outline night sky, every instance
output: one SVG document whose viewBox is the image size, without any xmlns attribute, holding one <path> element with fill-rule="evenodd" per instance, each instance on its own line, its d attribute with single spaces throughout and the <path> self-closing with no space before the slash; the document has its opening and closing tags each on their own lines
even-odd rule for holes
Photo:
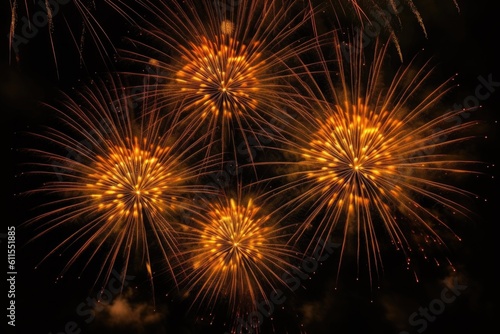
<svg viewBox="0 0 500 334">
<path fill-rule="evenodd" d="M 24 131 L 40 131 L 42 126 L 59 124 L 55 116 L 39 103 L 53 103 L 60 90 L 66 91 L 120 65 L 112 61 L 104 61 L 87 34 L 82 61 L 72 40 L 81 38 L 81 22 L 71 2 L 54 19 L 53 41 L 57 60 L 56 68 L 47 27 L 43 28 L 25 45 L 21 45 L 17 60 L 13 52 L 9 63 L 8 37 L 11 12 L 3 6 L 1 24 L 4 35 L 0 55 L 0 89 L 2 110 L 6 119 L 3 132 L 8 139 L 4 146 L 9 168 L 6 175 L 4 224 L 1 233 L 1 247 L 6 251 L 7 226 L 16 226 L 16 325 L 15 330 L 4 321 L 3 326 L 13 333 L 195 333 L 224 333 L 230 330 L 223 307 L 212 311 L 213 317 L 202 311 L 188 310 L 189 302 L 180 296 L 164 273 L 158 272 L 154 282 L 154 293 L 145 272 L 133 271 L 123 294 L 111 293 L 110 305 L 94 306 L 93 299 L 99 294 L 99 286 L 93 284 L 99 269 L 94 262 L 82 273 L 85 260 L 77 261 L 62 279 L 57 279 L 67 260 L 68 255 L 50 257 L 35 270 L 38 263 L 55 245 L 50 234 L 32 243 L 26 242 L 35 235 L 35 231 L 19 226 L 33 215 L 33 206 L 40 203 L 40 198 L 18 196 L 38 181 L 21 174 L 27 167 L 22 164 L 30 159 L 20 150 L 32 144 Z M 465 204 L 474 213 L 467 219 L 451 215 L 449 222 L 463 242 L 450 241 L 448 255 L 455 265 L 456 273 L 445 266 L 438 267 L 430 260 L 416 258 L 414 264 L 419 272 L 419 283 L 415 281 L 413 271 L 407 270 L 403 256 L 385 243 L 383 249 L 384 271 L 371 287 L 365 270 L 357 281 L 355 257 L 347 257 L 337 281 L 338 252 L 325 259 L 313 277 L 302 280 L 300 289 L 285 292 L 286 301 L 273 312 L 272 319 L 266 318 L 262 327 L 263 333 L 394 333 L 477 333 L 496 328 L 498 309 L 498 279 L 493 268 L 498 265 L 497 214 L 500 205 L 497 171 L 498 166 L 500 91 L 499 83 L 482 103 L 482 108 L 472 113 L 472 118 L 482 123 L 479 137 L 463 147 L 464 152 L 485 163 L 484 175 L 464 177 L 460 186 L 477 194 L 479 198 Z M 459 0 L 460 12 L 456 10 L 451 0 L 438 1 L 415 1 L 423 17 L 428 35 L 427 39 L 414 16 L 407 10 L 401 14 L 401 26 L 395 24 L 405 62 L 419 51 L 436 64 L 435 80 L 442 82 L 455 73 L 460 84 L 447 98 L 451 108 L 475 93 L 483 78 L 491 77 L 493 82 L 500 82 L 499 53 L 497 48 L 500 25 L 497 10 L 486 0 Z M 99 3 L 95 16 L 116 46 L 122 45 L 121 38 L 133 34 L 133 29 L 113 11 Z M 437 316 L 414 318 L 414 327 L 409 319 L 419 308 L 446 306 Z M 435 301 L 443 298 L 443 290 L 453 286 L 458 293 L 452 302 L 444 304 Z M 389 52 L 395 65 L 401 64 L 393 48 Z M 317 24 L 324 28 L 331 27 L 326 20 Z M 342 21 L 347 24 L 350 18 L 340 15 Z M 64 228 L 57 233 L 69 233 Z M 27 14 L 21 10 L 20 17 Z"/>
</svg>

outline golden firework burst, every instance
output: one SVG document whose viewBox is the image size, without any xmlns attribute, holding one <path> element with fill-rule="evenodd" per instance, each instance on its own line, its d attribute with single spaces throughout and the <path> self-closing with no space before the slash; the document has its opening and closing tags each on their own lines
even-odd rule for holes
<svg viewBox="0 0 500 334">
<path fill-rule="evenodd" d="M 83 88 L 75 98 L 67 96 L 62 108 L 56 110 L 58 117 L 67 125 L 65 130 L 50 128 L 46 134 L 38 133 L 30 134 L 50 144 L 53 150 L 29 149 L 35 156 L 48 162 L 34 163 L 28 174 L 40 174 L 53 180 L 45 180 L 42 187 L 27 192 L 55 196 L 54 201 L 44 204 L 45 212 L 29 221 L 29 224 L 43 229 L 36 239 L 56 228 L 74 228 L 73 232 L 46 256 L 75 247 L 75 252 L 70 258 L 63 272 L 85 252 L 90 253 L 90 261 L 98 254 L 105 253 L 102 269 L 107 279 L 117 261 L 127 268 L 130 263 L 142 263 L 151 276 L 151 261 L 150 246 L 155 243 L 159 253 L 164 259 L 175 280 L 178 273 L 171 270 L 178 257 L 177 226 L 182 223 L 180 213 L 197 210 L 188 198 L 192 195 L 210 192 L 208 188 L 196 185 L 195 180 L 202 175 L 201 166 L 191 160 L 199 154 L 199 149 L 186 143 L 184 137 L 189 134 L 173 132 L 176 127 L 162 123 L 154 103 L 141 106 L 145 109 L 133 110 L 134 100 L 119 86 L 112 81 L 108 84 L 102 83 Z M 204 160 L 204 165 L 210 166 L 210 162 Z"/>
<path fill-rule="evenodd" d="M 377 114 L 369 110 L 367 106 L 360 104 L 353 106 L 348 104 L 342 109 L 338 108 L 320 127 L 316 133 L 312 134 L 313 140 L 309 143 L 309 147 L 303 150 L 302 156 L 305 164 L 318 167 L 309 172 L 308 177 L 314 179 L 319 183 L 325 183 L 324 191 L 331 191 L 329 205 L 347 206 L 349 210 L 353 210 L 355 205 L 369 202 L 370 192 L 374 190 L 382 193 L 386 192 L 379 183 L 379 179 L 387 179 L 382 184 L 396 175 L 397 159 L 398 155 L 394 143 L 402 144 L 397 138 L 390 135 L 391 131 L 397 131 L 402 126 L 402 122 L 396 120 L 388 119 L 389 113 Z M 390 192 L 396 195 L 400 187 L 396 186 Z M 410 137 L 406 137 L 405 141 L 410 142 L 414 139 Z"/>
<path fill-rule="evenodd" d="M 216 302 L 227 301 L 234 314 L 239 314 L 255 311 L 258 302 L 267 301 L 270 293 L 276 289 L 278 283 L 284 284 L 282 277 L 284 273 L 294 268 L 290 261 L 296 256 L 286 244 L 287 240 L 286 227 L 280 227 L 272 216 L 265 214 L 264 209 L 256 205 L 251 198 L 244 200 L 241 196 L 235 197 L 224 197 L 208 203 L 205 212 L 193 218 L 194 225 L 187 235 L 187 240 L 184 244 L 187 248 L 186 252 L 192 267 L 187 276 L 185 283 L 187 291 L 194 294 L 193 303 L 212 307 Z"/>
<path fill-rule="evenodd" d="M 420 252 L 426 258 L 426 252 L 434 245 L 443 248 L 448 235 L 444 231 L 459 239 L 453 232 L 447 219 L 447 212 L 459 213 L 465 216 L 470 212 L 459 200 L 476 196 L 454 184 L 458 176 L 475 174 L 479 162 L 462 158 L 452 150 L 471 139 L 470 130 L 478 123 L 472 122 L 455 124 L 456 117 L 464 110 L 444 111 L 437 106 L 452 87 L 450 80 L 430 89 L 427 82 L 431 71 L 428 62 L 415 71 L 412 63 L 400 69 L 391 80 L 389 85 L 385 85 L 382 69 L 386 57 L 388 44 L 375 43 L 373 59 L 367 54 L 352 53 L 347 61 L 342 56 L 353 42 L 344 43 L 335 32 L 334 43 L 339 65 L 333 76 L 325 63 L 325 76 L 320 82 L 327 83 L 326 87 L 318 83 L 316 93 L 311 89 L 312 98 L 297 123 L 288 130 L 288 138 L 284 142 L 283 150 L 291 160 L 279 163 L 291 168 L 277 179 L 286 176 L 286 183 L 266 195 L 273 197 L 289 194 L 296 188 L 300 189 L 294 198 L 286 200 L 284 207 L 289 210 L 287 214 L 310 206 L 309 213 L 293 238 L 298 241 L 312 231 L 312 240 L 332 238 L 340 227 L 344 238 L 342 254 L 346 249 L 347 241 L 352 236 L 356 241 L 357 257 L 367 258 L 369 271 L 379 272 L 381 261 L 381 234 L 387 234 L 395 248 L 403 251 L 408 262 L 412 253 Z M 366 68 L 367 58 L 372 64 Z M 360 254 L 364 244 L 365 252 Z M 310 249 L 316 246 L 311 242 Z"/>
<path fill-rule="evenodd" d="M 231 118 L 233 113 L 243 114 L 257 107 L 257 101 L 254 97 L 260 86 L 256 73 L 258 68 L 264 66 L 263 62 L 259 61 L 260 53 L 247 54 L 245 45 L 241 45 L 233 39 L 224 35 L 212 42 L 204 38 L 204 43 L 200 45 L 191 44 L 191 52 L 186 52 L 185 60 L 187 64 L 176 74 L 176 82 L 181 92 L 191 98 L 186 101 L 185 109 L 191 109 L 204 119 L 209 115 Z"/>
<path fill-rule="evenodd" d="M 106 157 L 98 156 L 94 168 L 96 173 L 88 175 L 89 181 L 93 180 L 87 185 L 91 197 L 98 203 L 99 210 L 111 220 L 116 219 L 126 219 L 130 216 L 141 221 L 144 210 L 148 211 L 163 212 L 167 202 L 175 203 L 175 196 L 168 195 L 169 188 L 182 183 L 182 178 L 174 171 L 169 171 L 162 163 L 162 156 L 169 154 L 170 147 L 156 147 L 147 144 L 146 139 L 141 143 L 136 136 L 132 141 L 127 138 L 127 147 L 111 147 Z M 166 194 L 168 201 L 164 199 Z M 170 208 L 175 208 L 172 204 Z"/>
<path fill-rule="evenodd" d="M 296 102 L 297 92 L 291 82 L 300 81 L 301 55 L 309 53 L 316 48 L 319 38 L 313 37 L 297 41 L 291 37 L 306 26 L 312 15 L 309 9 L 298 8 L 295 1 L 288 1 L 285 7 L 270 6 L 267 2 L 244 0 L 222 8 L 215 2 L 190 0 L 181 2 L 159 3 L 147 1 L 143 3 L 149 14 L 141 32 L 149 37 L 149 42 L 132 41 L 141 51 L 122 50 L 125 58 L 135 63 L 142 63 L 152 69 L 145 75 L 159 87 L 157 100 L 164 104 L 171 117 L 181 120 L 183 125 L 191 129 L 193 136 L 200 132 L 209 133 L 212 139 L 221 139 L 222 150 L 237 137 L 246 143 L 247 150 L 251 151 L 249 138 L 256 131 L 267 128 L 274 134 L 280 134 L 280 127 L 276 125 L 286 117 L 286 110 L 291 110 Z"/>
</svg>

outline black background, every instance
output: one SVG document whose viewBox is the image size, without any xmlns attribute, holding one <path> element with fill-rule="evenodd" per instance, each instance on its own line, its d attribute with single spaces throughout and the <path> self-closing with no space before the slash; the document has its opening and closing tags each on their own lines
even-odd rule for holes
<svg viewBox="0 0 500 334">
<path fill-rule="evenodd" d="M 500 93 L 498 88 L 473 116 L 484 123 L 484 138 L 465 148 L 478 159 L 489 162 L 485 175 L 467 181 L 467 187 L 481 196 L 469 204 L 474 213 L 473 222 L 458 220 L 457 231 L 463 240 L 450 246 L 457 272 L 454 276 L 444 267 L 438 268 L 429 261 L 419 262 L 420 282 L 415 282 L 412 272 L 406 270 L 399 256 L 385 253 L 385 271 L 379 282 L 380 288 L 372 291 L 364 276 L 357 282 L 348 270 L 339 280 L 338 289 L 334 290 L 338 257 L 333 257 L 324 263 L 313 280 L 305 281 L 301 290 L 289 294 L 284 310 L 277 310 L 273 321 L 268 320 L 263 332 L 290 333 L 398 333 L 402 330 L 417 333 L 408 323 L 408 317 L 421 306 L 428 306 L 432 300 L 439 297 L 447 277 L 456 277 L 468 288 L 433 321 L 429 323 L 425 333 L 466 333 L 486 331 L 497 327 L 498 278 L 495 268 L 498 264 L 497 214 L 499 206 L 497 171 L 493 165 L 498 163 L 498 114 L 500 107 Z M 17 226 L 30 216 L 31 199 L 20 199 L 17 194 L 31 185 L 20 173 L 19 162 L 25 158 L 17 150 L 30 143 L 21 133 L 55 121 L 39 103 L 41 101 L 50 103 L 60 89 L 65 90 L 99 73 L 112 69 L 113 63 L 105 63 L 90 41 L 86 41 L 82 63 L 72 40 L 71 31 L 79 38 L 81 29 L 79 18 L 70 2 L 55 20 L 53 36 L 57 63 L 56 69 L 47 27 L 20 49 L 19 58 L 9 61 L 8 39 L 4 37 L 1 46 L 0 80 L 1 108 L 4 116 L 5 154 L 8 168 L 4 175 L 6 182 L 2 233 L 6 233 L 6 226 Z M 479 82 L 477 77 L 492 75 L 494 81 L 500 81 L 498 41 L 500 30 L 498 11 L 486 0 L 459 0 L 460 12 L 456 10 L 451 1 L 415 1 L 424 19 L 428 34 L 427 39 L 412 14 L 407 10 L 401 14 L 402 29 L 397 29 L 405 61 L 421 50 L 437 63 L 437 80 L 441 82 L 457 72 L 460 86 L 454 90 L 450 104 L 459 103 L 474 92 Z M 60 333 L 68 322 L 75 321 L 84 333 L 117 333 L 140 332 L 139 328 L 112 326 L 103 319 L 87 324 L 75 310 L 88 297 L 97 296 L 97 289 L 93 287 L 94 269 L 90 268 L 78 279 L 79 269 L 72 270 L 62 280 L 55 280 L 65 263 L 63 258 L 52 257 L 35 270 L 36 263 L 53 247 L 50 240 L 27 244 L 31 232 L 19 228 L 17 233 L 16 332 Z M 187 312 L 187 304 L 170 295 L 170 284 L 161 285 L 163 279 L 160 275 L 156 281 L 156 292 L 153 297 L 148 280 L 138 277 L 130 284 L 135 288 L 134 299 L 136 305 L 152 305 L 154 298 L 159 320 L 152 322 L 143 329 L 145 333 L 222 333 L 229 329 L 217 314 L 213 326 L 194 312 Z M 118 44 L 121 37 L 129 32 L 128 25 L 105 6 L 100 4 L 95 14 L 110 38 Z M 2 9 L 2 30 L 7 36 L 10 20 L 10 10 Z M 67 29 L 65 18 L 72 28 Z M 6 243 L 2 239 L 2 250 Z"/>
</svg>

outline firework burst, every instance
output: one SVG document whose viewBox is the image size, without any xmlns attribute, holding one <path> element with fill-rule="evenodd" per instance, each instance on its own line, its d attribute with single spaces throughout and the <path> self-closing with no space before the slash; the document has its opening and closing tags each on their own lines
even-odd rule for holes
<svg viewBox="0 0 500 334">
<path fill-rule="evenodd" d="M 257 205 L 251 197 L 243 196 L 240 189 L 236 197 L 224 196 L 206 203 L 205 209 L 193 218 L 193 223 L 185 235 L 183 244 L 186 248 L 187 262 L 191 266 L 183 283 L 189 293 L 193 295 L 193 304 L 212 307 L 218 302 L 227 302 L 233 315 L 240 316 L 256 310 L 257 302 L 268 302 L 269 294 L 276 289 L 277 284 L 284 285 L 282 274 L 294 268 L 290 262 L 297 256 L 286 244 L 288 240 L 287 226 L 280 227 L 276 219 L 266 213 L 265 209 Z"/>
<path fill-rule="evenodd" d="M 367 12 L 370 10 L 383 11 L 387 13 L 387 11 L 396 15 L 402 11 L 402 7 L 408 7 L 414 15 L 425 34 L 427 35 L 425 26 L 424 21 L 418 8 L 413 0 L 404 0 L 401 4 L 399 1 L 389 0 L 382 1 L 366 0 L 357 0 L 339 1 L 337 0 L 344 11 L 348 5 L 350 7 L 351 7 L 359 18 L 364 21 L 366 20 L 370 20 Z M 456 0 L 453 0 L 453 4 L 454 4 L 457 10 L 459 10 L 459 6 Z M 345 2 L 349 3 L 346 6 Z M 391 18 L 387 22 L 388 24 Z"/>
<path fill-rule="evenodd" d="M 413 0 L 396 1 L 392 0 L 376 1 L 378 0 L 330 0 L 330 3 L 338 20 L 341 20 L 339 13 L 347 14 L 352 12 L 359 22 L 365 31 L 357 33 L 367 34 L 366 38 L 370 39 L 375 35 L 379 35 L 383 29 L 388 34 L 398 50 L 401 59 L 403 56 L 397 32 L 397 24 L 401 25 L 402 21 L 400 15 L 403 11 L 410 11 L 418 22 L 426 38 L 427 38 L 427 31 L 424 20 L 418 7 Z M 459 6 L 456 0 L 452 0 L 454 5 L 459 12 L 460 10 Z M 395 26 L 394 22 L 398 22 Z"/>
<path fill-rule="evenodd" d="M 65 25 L 67 29 L 63 30 L 59 29 L 59 32 L 69 31 L 68 41 L 64 45 L 74 44 L 79 56 L 80 65 L 84 63 L 84 49 L 89 42 L 93 43 L 102 60 L 111 60 L 111 54 L 115 53 L 114 44 L 111 38 L 99 20 L 97 13 L 101 11 L 111 11 L 119 15 L 114 18 L 115 22 L 122 19 L 133 24 L 133 18 L 124 10 L 129 6 L 121 1 L 111 0 L 105 0 L 101 2 L 96 2 L 92 0 L 46 0 L 34 1 L 10 0 L 11 18 L 8 37 L 10 56 L 14 53 L 18 61 L 21 56 L 21 49 L 42 31 L 48 35 L 51 50 L 58 74 L 59 72 L 57 56 L 59 47 L 55 41 L 56 26 Z M 79 19 L 74 20 L 75 11 Z"/>
<path fill-rule="evenodd" d="M 272 196 L 282 196 L 296 188 L 300 189 L 295 197 L 284 206 L 292 212 L 299 208 L 309 207 L 307 217 L 293 238 L 297 241 L 313 230 L 311 240 L 326 239 L 336 235 L 338 228 L 343 236 L 342 255 L 350 237 L 355 240 L 358 263 L 361 255 L 367 258 L 371 282 L 373 273 L 381 270 L 382 233 L 388 235 L 392 244 L 404 253 L 408 262 L 412 253 L 421 252 L 426 259 L 426 252 L 433 246 L 444 247 L 446 243 L 441 232 L 446 231 L 458 239 L 447 222 L 446 211 L 466 215 L 470 212 L 457 199 L 474 195 L 454 185 L 457 177 L 473 173 L 479 163 L 461 158 L 457 149 L 472 137 L 468 134 L 476 122 L 456 123 L 456 118 L 463 110 L 443 111 L 438 105 L 452 87 L 449 80 L 429 91 L 427 82 L 431 71 L 428 62 L 418 70 L 413 70 L 413 63 L 400 69 L 392 78 L 389 85 L 384 85 L 386 77 L 382 70 L 387 51 L 387 44 L 376 43 L 373 59 L 364 54 L 352 53 L 349 60 L 344 61 L 342 48 L 348 48 L 352 43 L 341 42 L 335 33 L 334 43 L 339 63 L 336 75 L 328 75 L 326 88 L 317 84 L 318 92 L 307 108 L 311 113 L 303 112 L 301 120 L 289 133 L 289 139 L 284 142 L 283 153 L 291 159 L 280 164 L 289 166 L 286 184 L 273 190 Z M 367 69 L 367 60 L 371 64 Z M 325 63 L 325 72 L 329 72 Z"/>
<path fill-rule="evenodd" d="M 152 265 L 150 248 L 154 245 L 157 253 L 162 255 L 175 280 L 177 274 L 171 270 L 178 256 L 176 227 L 180 224 L 179 213 L 196 210 L 187 197 L 196 194 L 211 192 L 193 182 L 201 175 L 199 166 L 196 162 L 198 151 L 185 143 L 186 133 L 175 133 L 173 124 L 165 124 L 159 121 L 158 111 L 153 103 L 134 111 L 134 103 L 122 88 L 111 81 L 82 88 L 77 99 L 66 96 L 62 109 L 53 108 L 66 127 L 63 131 L 51 127 L 46 133 L 31 133 L 35 138 L 44 141 L 50 149 L 30 149 L 29 153 L 40 159 L 39 163 L 30 164 L 29 174 L 42 175 L 45 183 L 38 189 L 30 190 L 28 194 L 40 194 L 55 200 L 43 204 L 44 212 L 26 223 L 42 230 L 35 238 L 39 238 L 55 229 L 72 229 L 69 235 L 43 259 L 55 253 L 76 249 L 64 269 L 63 274 L 82 254 L 90 254 L 87 264 L 98 255 L 103 257 L 103 264 L 98 274 L 108 278 L 116 262 L 120 262 L 126 270 L 130 263 L 142 265 L 151 276 Z M 206 160 L 203 165 L 211 165 Z"/>
<path fill-rule="evenodd" d="M 158 85 L 158 97 L 176 119 L 180 119 L 193 133 L 204 132 L 209 133 L 211 139 L 221 139 L 222 149 L 226 148 L 228 142 L 245 129 L 250 132 L 261 129 L 265 126 L 279 133 L 279 129 L 272 120 L 280 119 L 286 109 L 293 108 L 296 92 L 290 83 L 298 79 L 297 69 L 301 68 L 300 56 L 312 51 L 316 45 L 316 37 L 294 40 L 291 36 L 307 26 L 310 18 L 310 11 L 303 8 L 297 8 L 292 0 L 281 6 L 271 5 L 264 1 L 252 1 L 242 0 L 230 6 L 211 1 L 155 2 L 144 1 L 143 5 L 148 8 L 147 22 L 143 24 L 142 34 L 147 36 L 150 42 L 133 41 L 140 51 L 136 53 L 129 50 L 123 51 L 125 58 L 154 69 L 145 75 L 154 78 L 154 85 Z M 242 138 L 249 147 L 247 135 Z"/>
</svg>

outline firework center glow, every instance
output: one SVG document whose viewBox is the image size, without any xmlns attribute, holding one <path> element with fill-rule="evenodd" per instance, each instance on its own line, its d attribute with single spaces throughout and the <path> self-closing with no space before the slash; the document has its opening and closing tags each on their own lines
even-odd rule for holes
<svg viewBox="0 0 500 334">
<path fill-rule="evenodd" d="M 99 157 L 95 170 L 99 172 L 88 176 L 95 181 L 86 186 L 92 190 L 91 197 L 98 201 L 100 209 L 112 209 L 114 213 L 110 215 L 108 219 L 118 216 L 126 217 L 131 214 L 135 217 L 139 216 L 143 208 L 147 207 L 161 212 L 164 208 L 163 192 L 168 188 L 168 183 L 172 181 L 170 175 L 159 162 L 158 156 L 164 153 L 169 148 L 153 148 L 149 150 L 142 149 L 138 139 L 134 138 L 133 147 L 113 147 L 107 158 Z"/>
<path fill-rule="evenodd" d="M 257 77 L 256 70 L 262 63 L 257 59 L 261 56 L 257 53 L 247 54 L 245 45 L 239 43 L 233 39 L 223 36 L 212 41 L 204 37 L 202 45 L 191 44 L 192 49 L 183 57 L 187 62 L 176 75 L 176 82 L 180 87 L 181 91 L 189 95 L 190 106 L 200 110 L 202 118 L 212 115 L 217 115 L 221 114 L 225 117 L 231 118 L 234 112 L 240 113 L 245 110 L 256 108 L 257 101 L 252 95 L 258 90 L 259 84 Z"/>
</svg>

